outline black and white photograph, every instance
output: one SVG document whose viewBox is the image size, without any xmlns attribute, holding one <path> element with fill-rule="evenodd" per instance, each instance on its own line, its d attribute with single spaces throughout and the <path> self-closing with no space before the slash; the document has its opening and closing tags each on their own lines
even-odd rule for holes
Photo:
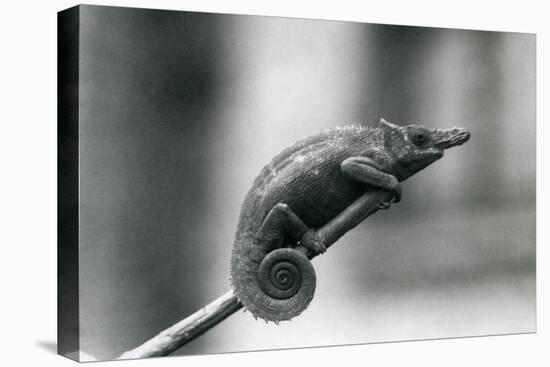
<svg viewBox="0 0 550 367">
<path fill-rule="evenodd" d="M 76 119 L 60 119 L 62 164 L 74 165 L 73 179 L 60 194 L 61 205 L 60 250 L 77 245 L 69 255 L 60 254 L 60 300 L 75 290 L 79 294 L 61 306 L 60 331 L 67 340 L 60 353 L 80 361 L 233 352 L 535 332 L 535 34 L 481 31 L 335 21 L 82 5 L 60 13 L 60 62 L 75 62 L 76 94 L 69 96 Z M 77 318 L 71 318 L 71 306 L 79 309 Z M 63 212 L 73 204 L 74 213 Z M 76 228 L 66 226 L 74 219 Z"/>
<path fill-rule="evenodd" d="M 119 0 L 84 3 L 56 0 L 50 2 L 6 3 L 2 13 L 3 163 L 3 261 L 2 343 L 5 365 L 69 366 L 84 362 L 96 366 L 260 366 L 265 367 L 358 365 L 381 366 L 545 366 L 550 327 L 546 304 L 548 296 L 547 153 L 548 28 L 542 3 L 417 0 L 315 2 L 311 0 Z"/>
</svg>

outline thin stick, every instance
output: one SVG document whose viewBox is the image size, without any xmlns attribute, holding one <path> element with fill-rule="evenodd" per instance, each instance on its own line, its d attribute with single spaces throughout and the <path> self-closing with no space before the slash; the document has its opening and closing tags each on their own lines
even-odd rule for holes
<svg viewBox="0 0 550 367">
<path fill-rule="evenodd" d="M 170 354 L 216 325 L 243 307 L 231 290 L 191 315 L 168 328 L 136 348 L 122 354 L 116 359 L 133 359 L 157 356 L 165 356 Z M 333 244 L 348 231 L 352 229 L 369 216 L 377 211 L 380 204 L 383 200 L 389 200 L 391 195 L 384 191 L 373 191 L 363 195 L 331 221 L 321 228 L 317 232 L 324 241 L 327 248 Z M 310 258 L 315 257 L 311 254 Z"/>
<path fill-rule="evenodd" d="M 224 294 L 212 302 L 191 315 L 168 328 L 136 348 L 126 352 L 116 359 L 133 359 L 168 355 L 175 351 L 185 344 L 208 330 L 235 312 L 242 308 L 242 306 L 234 295 L 232 291 L 229 291 Z"/>
</svg>

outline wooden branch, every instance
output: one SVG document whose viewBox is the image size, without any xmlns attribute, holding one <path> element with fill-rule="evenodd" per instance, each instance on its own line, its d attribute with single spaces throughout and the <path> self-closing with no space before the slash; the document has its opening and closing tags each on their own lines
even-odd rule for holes
<svg viewBox="0 0 550 367">
<path fill-rule="evenodd" d="M 133 359 L 168 355 L 175 351 L 185 344 L 208 330 L 235 312 L 242 308 L 236 297 L 230 290 L 218 298 L 198 311 L 168 328 L 136 348 L 126 352 L 116 359 Z"/>
<path fill-rule="evenodd" d="M 133 359 L 169 355 L 184 345 L 216 325 L 238 310 L 243 308 L 232 291 L 228 292 L 218 298 L 198 311 L 168 328 L 136 348 L 122 354 L 116 359 Z M 369 216 L 377 211 L 380 204 L 383 200 L 391 200 L 391 195 L 384 191 L 373 191 L 363 195 L 331 221 L 317 231 L 319 235 L 324 241 L 327 248 L 333 244 L 348 231 L 352 229 Z M 314 254 L 308 257 L 313 258 Z"/>
</svg>

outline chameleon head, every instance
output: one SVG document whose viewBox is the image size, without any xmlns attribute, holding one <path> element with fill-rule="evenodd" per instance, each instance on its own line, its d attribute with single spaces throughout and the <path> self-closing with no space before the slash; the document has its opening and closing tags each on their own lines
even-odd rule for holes
<svg viewBox="0 0 550 367">
<path fill-rule="evenodd" d="M 455 127 L 448 129 L 429 129 L 420 125 L 413 125 L 399 126 L 381 119 L 380 123 L 380 127 L 384 132 L 384 144 L 391 154 L 392 166 L 399 181 L 401 181 L 421 170 L 442 157 L 445 149 L 461 145 L 469 140 L 470 134 L 466 129 Z"/>
</svg>

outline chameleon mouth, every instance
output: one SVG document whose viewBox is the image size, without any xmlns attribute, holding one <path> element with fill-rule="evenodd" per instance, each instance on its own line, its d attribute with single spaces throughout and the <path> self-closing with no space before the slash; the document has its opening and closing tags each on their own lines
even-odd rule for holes
<svg viewBox="0 0 550 367">
<path fill-rule="evenodd" d="M 430 164 L 442 158 L 444 154 L 444 150 L 437 147 L 434 147 L 427 150 L 425 155 L 424 160 Z"/>
<path fill-rule="evenodd" d="M 440 130 L 436 136 L 436 140 L 435 147 L 436 147 L 442 150 L 461 145 L 465 143 L 469 140 L 470 136 L 470 132 L 467 130 L 462 128 L 458 128 L 454 128 L 445 130 Z"/>
<path fill-rule="evenodd" d="M 412 154 L 402 157 L 396 169 L 396 175 L 400 181 L 401 181 L 443 157 L 444 151 L 438 147 L 431 147 L 420 151 L 417 151 Z"/>
<path fill-rule="evenodd" d="M 410 156 L 408 160 L 410 160 L 410 162 L 422 161 L 423 162 L 430 162 L 430 163 L 441 158 L 444 154 L 443 149 L 442 149 L 437 146 L 429 148 L 423 150 L 414 152 L 414 155 Z"/>
</svg>

